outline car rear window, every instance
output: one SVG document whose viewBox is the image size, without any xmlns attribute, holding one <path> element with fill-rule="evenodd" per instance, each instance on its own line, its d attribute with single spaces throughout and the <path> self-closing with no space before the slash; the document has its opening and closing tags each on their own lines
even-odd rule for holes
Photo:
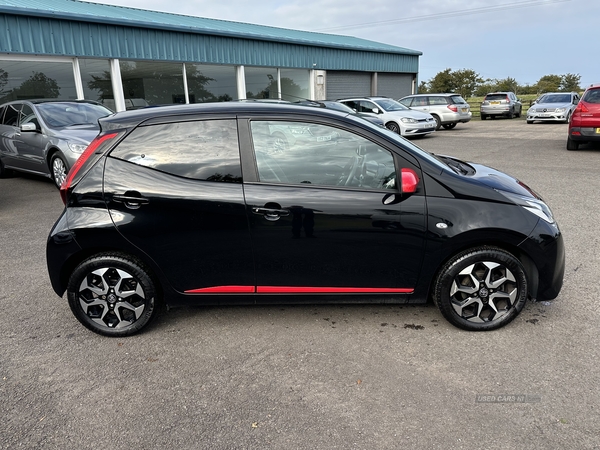
<svg viewBox="0 0 600 450">
<path fill-rule="evenodd" d="M 507 95 L 505 94 L 488 94 L 487 96 L 486 94 L 485 100 L 507 100 Z"/>
<path fill-rule="evenodd" d="M 456 95 L 450 97 L 453 103 L 456 104 L 465 104 L 467 103 L 460 95 Z"/>
<path fill-rule="evenodd" d="M 236 121 L 228 120 L 211 120 L 161 124 L 139 127 L 132 132 L 112 151 L 110 156 L 152 169 L 183 177 L 206 181 L 230 182 L 241 183 L 242 178 Z"/>
<path fill-rule="evenodd" d="M 600 103 L 600 89 L 591 89 L 586 92 L 585 93 L 582 99 L 584 101 L 590 103 Z"/>
</svg>

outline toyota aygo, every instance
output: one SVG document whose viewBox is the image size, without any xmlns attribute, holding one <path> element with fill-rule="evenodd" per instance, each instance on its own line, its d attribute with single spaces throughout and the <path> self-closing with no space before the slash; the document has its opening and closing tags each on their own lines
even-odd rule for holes
<svg viewBox="0 0 600 450">
<path fill-rule="evenodd" d="M 492 168 L 426 152 L 394 133 L 347 113 L 295 105 L 233 102 L 229 103 L 159 107 L 119 113 L 99 120 L 101 131 L 67 175 L 60 192 L 66 207 L 51 231 L 47 243 L 47 263 L 53 289 L 61 297 L 64 293 L 76 318 L 91 331 L 110 336 L 126 336 L 141 330 L 155 315 L 160 301 L 172 306 L 187 305 L 347 302 L 423 303 L 432 298 L 444 317 L 457 327 L 468 330 L 492 330 L 511 322 L 519 313 L 528 299 L 548 300 L 557 297 L 562 286 L 565 254 L 562 236 L 547 204 L 524 183 Z"/>
</svg>

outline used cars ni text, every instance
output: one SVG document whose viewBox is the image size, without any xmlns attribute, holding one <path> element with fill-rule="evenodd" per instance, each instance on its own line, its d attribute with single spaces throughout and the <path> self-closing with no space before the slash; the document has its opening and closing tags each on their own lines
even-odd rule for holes
<svg viewBox="0 0 600 450">
<path fill-rule="evenodd" d="M 432 298 L 444 316 L 455 326 L 469 330 L 491 330 L 505 325 L 516 317 L 528 299 L 554 299 L 562 287 L 565 254 L 562 235 L 550 210 L 538 194 L 521 181 L 486 166 L 426 152 L 395 133 L 347 113 L 295 105 L 242 102 L 161 107 L 118 113 L 100 120 L 101 131 L 69 173 L 60 191 L 66 206 L 51 231 L 47 243 L 47 264 L 53 289 L 60 297 L 66 292 L 69 305 L 80 323 L 98 333 L 111 336 L 131 335 L 144 327 L 155 314 L 158 301 L 171 305 L 244 303 L 369 302 L 423 303 Z M 273 135 L 283 129 L 294 130 L 295 142 L 282 149 Z"/>
<path fill-rule="evenodd" d="M 90 142 L 99 133 L 98 118 L 113 114 L 110 110 L 100 104 L 90 101 L 42 100 L 13 101 L 0 106 L 0 177 L 11 170 L 26 172 L 51 178 L 58 187 L 65 178 L 67 173 Z"/>
</svg>

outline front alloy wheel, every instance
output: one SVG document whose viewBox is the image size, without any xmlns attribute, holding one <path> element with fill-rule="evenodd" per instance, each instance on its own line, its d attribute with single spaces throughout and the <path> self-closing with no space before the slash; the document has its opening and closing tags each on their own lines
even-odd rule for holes
<svg viewBox="0 0 600 450">
<path fill-rule="evenodd" d="M 399 126 L 397 123 L 393 122 L 388 122 L 385 126 L 391 131 L 397 134 L 401 135 L 401 131 Z"/>
<path fill-rule="evenodd" d="M 435 302 L 446 319 L 456 326 L 465 330 L 480 331 L 496 329 L 505 325 L 514 319 L 523 308 L 527 298 L 527 280 L 525 272 L 519 260 L 506 251 L 492 247 L 481 247 L 461 253 L 450 260 L 439 273 L 434 286 L 434 298 Z"/>
<path fill-rule="evenodd" d="M 140 264 L 133 260 L 119 255 L 105 254 L 91 258 L 81 263 L 73 273 L 69 281 L 67 292 L 68 300 L 72 311 L 78 320 L 89 329 L 100 334 L 110 336 L 126 336 L 136 333 L 146 325 L 154 315 L 155 307 L 155 285 L 148 273 Z"/>
<path fill-rule="evenodd" d="M 63 157 L 58 154 L 52 155 L 51 163 L 52 173 L 52 177 L 57 187 L 61 188 L 60 187 L 67 175 L 68 171 L 67 165 Z"/>
</svg>

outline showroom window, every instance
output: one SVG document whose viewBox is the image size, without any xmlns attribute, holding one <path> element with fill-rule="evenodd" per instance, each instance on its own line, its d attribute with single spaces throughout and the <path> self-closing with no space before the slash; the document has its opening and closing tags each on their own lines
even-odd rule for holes
<svg viewBox="0 0 600 450">
<path fill-rule="evenodd" d="M 58 61 L 54 62 L 42 61 L 24 61 L 2 60 L 0 70 L 0 103 L 16 100 L 42 98 L 77 99 L 72 61 Z"/>
<path fill-rule="evenodd" d="M 126 109 L 136 109 L 151 105 L 159 105 L 179 103 L 185 103 L 185 95 L 183 79 L 183 67 L 182 63 L 127 61 L 120 61 L 120 68 Z"/>
<path fill-rule="evenodd" d="M 88 100 L 94 100 L 102 103 L 114 111 L 114 97 L 110 74 L 110 69 L 108 60 L 79 59 L 79 64 L 84 94 L 84 98 Z"/>
<path fill-rule="evenodd" d="M 216 102 L 238 100 L 235 69 L 233 66 L 222 66 L 185 63 L 189 98 L 189 103 Z"/>
<path fill-rule="evenodd" d="M 256 67 L 245 67 L 246 95 L 247 99 L 279 99 L 278 84 L 277 68 Z"/>
<path fill-rule="evenodd" d="M 309 70 L 287 69 L 281 69 L 280 72 L 281 94 L 283 100 L 294 102 L 301 100 L 306 100 L 310 98 L 309 89 Z"/>
</svg>

